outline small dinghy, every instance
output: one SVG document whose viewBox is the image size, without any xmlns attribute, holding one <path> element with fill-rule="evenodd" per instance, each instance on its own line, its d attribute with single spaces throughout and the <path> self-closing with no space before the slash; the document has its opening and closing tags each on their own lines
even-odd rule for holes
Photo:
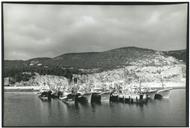
<svg viewBox="0 0 190 128">
<path fill-rule="evenodd" d="M 39 98 L 43 101 L 48 101 L 48 97 L 46 96 L 39 96 Z"/>
<path fill-rule="evenodd" d="M 67 104 L 74 104 L 76 99 L 76 95 L 71 93 L 66 94 L 66 93 L 61 97 L 59 97 L 60 100 Z"/>
<path fill-rule="evenodd" d="M 37 93 L 39 97 L 42 101 L 51 101 L 51 95 L 52 91 L 50 90 L 49 86 L 44 83 L 44 86 L 41 86 L 39 92 Z"/>
<path fill-rule="evenodd" d="M 43 101 L 51 101 L 51 91 L 45 91 L 47 92 L 42 92 L 38 94 L 40 99 Z"/>
</svg>

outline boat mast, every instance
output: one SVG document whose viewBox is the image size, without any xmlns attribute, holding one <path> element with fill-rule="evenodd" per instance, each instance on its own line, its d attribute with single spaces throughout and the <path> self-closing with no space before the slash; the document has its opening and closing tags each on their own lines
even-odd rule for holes
<svg viewBox="0 0 190 128">
<path fill-rule="evenodd" d="M 161 70 L 158 71 L 158 72 L 160 76 L 160 79 L 162 87 L 163 89 L 165 87 L 163 81 L 162 75 L 161 74 Z"/>
<path fill-rule="evenodd" d="M 166 87 L 164 85 L 162 75 L 161 78 L 162 88 Z"/>
<path fill-rule="evenodd" d="M 140 95 L 142 91 L 141 90 L 141 81 L 139 76 L 139 82 L 140 86 L 139 84 L 139 89 Z"/>
</svg>

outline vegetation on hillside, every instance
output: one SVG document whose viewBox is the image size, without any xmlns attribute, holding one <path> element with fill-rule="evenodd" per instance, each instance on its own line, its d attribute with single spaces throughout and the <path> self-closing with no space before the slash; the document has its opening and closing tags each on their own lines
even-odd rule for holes
<svg viewBox="0 0 190 128">
<path fill-rule="evenodd" d="M 4 60 L 4 69 L 3 73 L 4 77 L 13 77 L 17 81 L 26 81 L 36 73 L 38 73 L 41 75 L 50 75 L 63 76 L 71 80 L 74 74 L 84 74 L 95 73 L 117 69 L 129 66 L 165 66 L 179 63 L 179 59 L 180 60 L 186 61 L 186 52 L 185 50 L 166 52 L 155 51 L 150 49 L 146 49 L 134 47 L 122 47 L 124 48 L 113 49 L 108 51 L 100 52 L 78 53 L 70 53 L 61 55 L 54 58 L 46 58 L 48 57 L 40 58 L 34 58 L 26 61 L 20 60 Z M 30 72 L 32 75 L 23 74 L 23 72 Z"/>
</svg>

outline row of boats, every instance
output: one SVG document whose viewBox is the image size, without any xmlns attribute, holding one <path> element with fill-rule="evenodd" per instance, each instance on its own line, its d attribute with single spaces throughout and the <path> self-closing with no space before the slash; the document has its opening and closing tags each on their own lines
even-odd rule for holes
<svg viewBox="0 0 190 128">
<path fill-rule="evenodd" d="M 115 88 L 110 90 L 101 88 L 94 88 L 89 91 L 86 91 L 78 89 L 78 90 L 74 88 L 62 90 L 53 90 L 42 88 L 39 92 L 38 94 L 40 99 L 44 101 L 51 101 L 51 98 L 57 98 L 67 104 L 73 104 L 77 102 L 91 103 L 94 102 L 114 102 L 133 103 L 146 103 L 149 99 L 153 99 L 158 98 L 158 99 L 163 98 L 169 98 L 170 90 L 172 90 L 172 88 L 164 88 L 166 87 L 158 88 L 143 88 L 135 87 L 125 90 L 119 89 L 115 89 Z"/>
</svg>

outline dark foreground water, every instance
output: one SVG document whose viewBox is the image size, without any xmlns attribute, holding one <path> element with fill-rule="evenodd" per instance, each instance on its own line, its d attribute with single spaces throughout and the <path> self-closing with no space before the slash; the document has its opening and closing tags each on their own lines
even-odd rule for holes
<svg viewBox="0 0 190 128">
<path fill-rule="evenodd" d="M 170 99 L 156 100 L 151 101 L 145 105 L 142 106 L 133 104 L 114 103 L 88 104 L 78 104 L 69 106 L 58 100 L 53 100 L 50 102 L 42 102 L 35 94 L 30 92 L 26 93 L 5 93 L 4 100 L 4 125 L 7 126 L 185 126 L 186 120 L 186 110 L 185 89 L 179 89 L 171 91 Z"/>
</svg>

